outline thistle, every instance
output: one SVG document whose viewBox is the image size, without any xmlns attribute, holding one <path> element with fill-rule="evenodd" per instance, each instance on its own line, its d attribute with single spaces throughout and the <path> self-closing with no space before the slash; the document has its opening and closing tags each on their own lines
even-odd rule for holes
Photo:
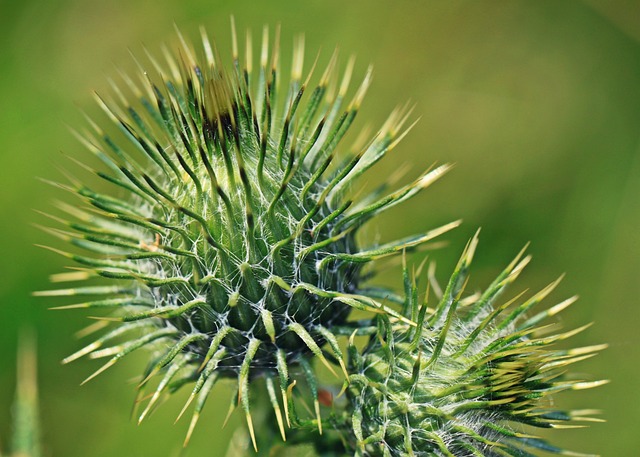
<svg viewBox="0 0 640 457">
<path fill-rule="evenodd" d="M 349 325 L 352 309 L 385 314 L 392 322 L 409 324 L 410 317 L 383 304 L 380 295 L 365 289 L 366 263 L 417 247 L 457 225 L 452 223 L 425 233 L 378 246 L 360 246 L 357 231 L 377 215 L 417 194 L 449 169 L 446 165 L 429 171 L 399 190 L 389 191 L 386 184 L 364 197 L 352 192 L 355 182 L 403 138 L 410 109 L 398 107 L 372 138 L 361 135 L 350 150 L 342 141 L 358 112 L 372 77 L 370 69 L 351 97 L 349 89 L 355 61 L 349 60 L 340 78 L 336 53 L 316 78 L 315 63 L 303 78 L 304 46 L 302 38 L 295 43 L 289 81 L 280 80 L 279 31 L 271 47 L 268 29 L 264 29 L 258 68 L 256 72 L 250 33 L 242 59 L 234 26 L 232 30 L 232 65 L 224 63 L 203 29 L 201 47 L 194 49 L 181 35 L 179 51 L 165 50 L 163 64 L 149 56 L 151 68 L 140 66 L 139 82 L 123 73 L 121 83 L 114 83 L 112 97 L 96 97 L 108 121 L 102 126 L 89 119 L 90 131 L 76 134 L 87 150 L 105 164 L 102 170 L 88 170 L 112 187 L 103 191 L 69 177 L 70 184 L 55 184 L 78 196 L 82 204 L 58 203 L 65 217 L 51 216 L 63 227 L 46 230 L 75 247 L 72 251 L 49 248 L 80 265 L 72 272 L 52 276 L 54 282 L 75 282 L 70 287 L 42 292 L 37 295 L 83 297 L 80 302 L 61 307 L 113 311 L 98 318 L 106 333 L 63 361 L 68 363 L 84 356 L 109 359 L 85 383 L 137 349 L 148 348 L 153 355 L 140 383 L 141 391 L 155 375 L 162 375 L 139 419 L 143 420 L 164 393 L 191 382 L 196 383 L 183 412 L 196 400 L 187 441 L 211 390 L 219 378 L 237 378 L 236 402 L 242 406 L 255 448 L 249 388 L 255 378 L 264 378 L 282 438 L 290 421 L 288 388 L 299 370 L 314 384 L 314 373 L 306 368 L 313 357 L 333 371 L 336 365 L 348 376 L 336 334 Z M 315 392 L 316 425 L 321 428 L 318 400 Z"/>
<path fill-rule="evenodd" d="M 564 390 L 583 390 L 601 385 L 606 381 L 590 381 L 564 376 L 567 366 L 593 356 L 607 345 L 597 345 L 572 349 L 556 348 L 558 343 L 584 330 L 587 326 L 562 333 L 544 321 L 572 305 L 576 296 L 535 314 L 528 315 L 558 284 L 559 279 L 526 300 L 520 301 L 520 295 L 499 304 L 498 299 L 506 288 L 516 279 L 530 259 L 521 252 L 484 292 L 465 296 L 464 288 L 468 278 L 468 270 L 478 241 L 477 234 L 465 250 L 436 306 L 432 308 L 419 301 L 415 282 L 405 272 L 406 300 L 402 314 L 417 326 L 399 322 L 393 323 L 385 316 L 376 317 L 378 326 L 368 345 L 360 352 L 351 343 L 349 369 L 351 373 L 346 421 L 346 440 L 356 456 L 531 456 L 540 451 L 576 456 L 586 455 L 561 449 L 531 434 L 532 427 L 553 428 L 569 427 L 575 421 L 597 421 L 595 410 L 562 411 L 555 408 L 548 397 Z"/>
</svg>

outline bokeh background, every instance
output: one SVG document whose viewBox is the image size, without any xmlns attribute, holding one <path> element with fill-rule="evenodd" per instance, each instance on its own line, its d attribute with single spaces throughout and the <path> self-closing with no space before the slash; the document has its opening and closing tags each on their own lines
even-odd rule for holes
<svg viewBox="0 0 640 457">
<path fill-rule="evenodd" d="M 173 399 L 140 427 L 128 418 L 135 391 L 130 381 L 142 368 L 135 356 L 81 388 L 78 383 L 98 366 L 85 361 L 62 368 L 59 361 L 81 345 L 72 334 L 89 322 L 81 313 L 47 311 L 52 302 L 30 297 L 30 291 L 48 288 L 48 275 L 61 271 L 66 262 L 33 244 L 53 241 L 31 224 L 46 222 L 33 209 L 50 209 L 52 200 L 62 196 L 35 178 L 60 178 L 56 165 L 70 165 L 60 152 L 79 158 L 87 156 L 64 125 L 84 125 L 80 110 L 97 113 L 90 92 L 108 90 L 107 77 L 116 75 L 115 65 L 128 71 L 134 68 L 128 49 L 141 56 L 143 43 L 156 53 L 163 42 L 175 43 L 174 23 L 192 37 L 203 23 L 225 48 L 229 43 L 229 14 L 234 13 L 240 29 L 251 27 L 257 37 L 263 24 L 282 24 L 284 55 L 288 57 L 294 35 L 305 33 L 310 54 L 321 47 L 326 55 L 338 45 L 344 58 L 352 52 L 358 55 L 357 71 L 362 76 L 369 61 L 375 65 L 375 76 L 358 125 L 379 125 L 394 106 L 411 99 L 421 120 L 409 136 L 372 172 L 371 183 L 379 182 L 399 167 L 409 164 L 408 180 L 433 163 L 456 162 L 454 171 L 428 191 L 384 216 L 368 234 L 385 241 L 462 217 L 466 223 L 448 237 L 449 246 L 433 255 L 444 278 L 467 240 L 480 225 L 482 230 L 472 286 L 485 284 L 528 241 L 535 260 L 514 290 L 541 288 L 565 271 L 568 275 L 546 305 L 578 293 L 582 299 L 559 319 L 568 328 L 594 321 L 595 325 L 572 340 L 573 344 L 610 343 L 608 351 L 574 368 L 589 379 L 608 378 L 612 384 L 594 390 L 557 397 L 560 405 L 603 409 L 606 422 L 585 430 L 557 431 L 548 436 L 557 444 L 606 456 L 629 456 L 638 454 L 637 412 L 640 405 L 640 9 L 638 0 L 434 1 L 230 1 L 202 0 L 190 1 L 0 0 L 0 441 L 6 445 L 10 435 L 10 413 L 14 388 L 16 340 L 21 327 L 33 327 L 38 335 L 40 396 L 44 447 L 47 457 L 177 456 L 188 422 L 171 425 L 183 402 Z M 215 390 L 186 456 L 220 456 L 239 417 L 220 430 L 230 391 L 223 386 Z"/>
</svg>

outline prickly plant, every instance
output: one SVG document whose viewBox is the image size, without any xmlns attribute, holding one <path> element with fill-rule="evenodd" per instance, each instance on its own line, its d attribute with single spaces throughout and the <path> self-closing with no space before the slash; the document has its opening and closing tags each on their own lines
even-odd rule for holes
<svg viewBox="0 0 640 457">
<path fill-rule="evenodd" d="M 532 434 L 533 427 L 556 428 L 575 426 L 574 422 L 596 421 L 595 410 L 564 411 L 555 408 L 549 397 L 561 391 L 592 388 L 606 382 L 586 380 L 564 375 L 568 366 L 595 355 L 605 344 L 565 350 L 558 344 L 589 326 L 562 332 L 547 320 L 575 302 L 576 296 L 535 314 L 530 312 L 558 285 L 559 279 L 527 299 L 514 298 L 498 302 L 505 289 L 516 279 L 530 259 L 521 253 L 491 284 L 484 292 L 465 296 L 464 289 L 468 279 L 469 268 L 478 240 L 477 235 L 468 245 L 443 292 L 438 293 L 438 303 L 433 307 L 419 300 L 415 282 L 405 273 L 406 302 L 402 313 L 412 324 L 391 321 L 385 316 L 376 317 L 378 328 L 361 352 L 351 343 L 349 351 L 349 378 L 346 440 L 356 456 L 531 456 L 540 451 L 577 456 L 587 455 L 561 449 Z"/>
<path fill-rule="evenodd" d="M 453 223 L 425 233 L 381 245 L 361 246 L 357 236 L 359 229 L 382 212 L 414 196 L 448 170 L 447 165 L 431 170 L 402 188 L 390 192 L 386 184 L 364 196 L 352 191 L 355 183 L 403 137 L 409 109 L 397 108 L 373 137 L 359 136 L 350 150 L 342 144 L 359 109 L 371 80 L 370 69 L 355 91 L 349 89 L 355 61 L 350 60 L 339 77 L 336 53 L 321 72 L 310 66 L 304 71 L 304 43 L 299 39 L 294 47 L 290 78 L 281 80 L 278 31 L 271 47 L 269 32 L 265 27 L 258 64 L 254 60 L 250 33 L 242 58 L 234 28 L 232 35 L 232 63 L 227 65 L 205 33 L 197 50 L 181 36 L 178 51 L 165 50 L 162 63 L 151 56 L 135 77 L 122 74 L 111 95 L 96 98 L 105 115 L 103 121 L 89 120 L 89 130 L 77 135 L 88 151 L 103 163 L 102 169 L 88 170 L 108 187 L 69 178 L 69 184 L 56 184 L 79 197 L 79 204 L 59 203 L 63 216 L 51 216 L 61 225 L 48 231 L 67 242 L 72 249 L 49 248 L 76 263 L 75 271 L 52 276 L 55 282 L 74 282 L 71 286 L 38 294 L 79 298 L 77 303 L 61 307 L 113 311 L 98 318 L 106 332 L 64 361 L 70 362 L 84 356 L 109 359 L 87 381 L 139 348 L 151 348 L 151 359 L 140 383 L 141 391 L 155 375 L 162 375 L 139 419 L 145 418 L 162 394 L 190 381 L 196 383 L 185 408 L 196 400 L 189 436 L 211 389 L 219 378 L 237 378 L 237 401 L 242 407 L 255 446 L 250 404 L 250 385 L 256 377 L 264 379 L 283 439 L 286 422 L 290 423 L 287 391 L 297 366 L 314 380 L 307 361 L 314 357 L 334 372 L 334 361 L 347 375 L 336 329 L 347 324 L 353 309 L 387 314 L 393 321 L 409 321 L 364 288 L 365 267 L 369 262 L 419 246 L 458 224 Z M 314 402 L 318 428 L 321 424 L 317 397 Z"/>
</svg>

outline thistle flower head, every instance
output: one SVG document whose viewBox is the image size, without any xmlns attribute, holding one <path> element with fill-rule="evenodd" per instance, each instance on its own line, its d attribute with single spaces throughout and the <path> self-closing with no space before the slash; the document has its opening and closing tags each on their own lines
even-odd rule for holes
<svg viewBox="0 0 640 457">
<path fill-rule="evenodd" d="M 555 428 L 572 421 L 594 421 L 595 410 L 562 411 L 553 407 L 547 396 L 565 390 L 579 390 L 601 385 L 603 381 L 590 382 L 564 376 L 565 367 L 594 355 L 604 345 L 562 350 L 555 345 L 587 327 L 555 334 L 552 325 L 542 323 L 576 301 L 573 297 L 536 314 L 525 317 L 557 285 L 558 280 L 525 301 L 518 302 L 518 297 L 498 305 L 498 298 L 507 286 L 514 281 L 529 261 L 529 257 L 518 256 L 484 292 L 464 297 L 464 286 L 467 280 L 469 267 L 477 242 L 477 236 L 468 245 L 435 308 L 418 302 L 415 284 L 407 278 L 407 298 L 403 314 L 418 324 L 414 327 L 403 323 L 391 324 L 385 317 L 378 318 L 379 330 L 360 354 L 354 346 L 350 347 L 351 382 L 348 392 L 353 436 L 352 445 L 356 455 L 379 456 L 531 456 L 540 451 L 571 455 L 585 455 L 560 449 L 533 435 L 525 426 Z"/>
<path fill-rule="evenodd" d="M 56 251 L 81 265 L 76 271 L 53 276 L 55 281 L 91 280 L 89 284 L 48 291 L 40 295 L 89 297 L 65 308 L 115 309 L 114 313 L 100 319 L 113 327 L 82 350 L 66 358 L 67 363 L 83 356 L 109 359 L 89 380 L 133 351 L 145 347 L 153 350 L 141 387 L 155 374 L 164 373 L 141 418 L 146 415 L 162 393 L 194 380 L 195 387 L 187 405 L 197 399 L 191 430 L 210 391 L 219 377 L 237 378 L 237 396 L 252 430 L 249 401 L 249 379 L 264 376 L 283 437 L 282 400 L 288 421 L 287 392 L 292 368 L 314 356 L 333 370 L 322 347 L 329 346 L 334 360 L 346 371 L 335 329 L 346 323 L 353 308 L 386 313 L 400 320 L 408 320 L 362 291 L 364 264 L 417 246 L 456 225 L 452 224 L 418 235 L 379 246 L 361 247 L 356 236 L 359 228 L 378 214 L 415 195 L 449 169 L 445 166 L 429 171 L 410 184 L 389 193 L 384 186 L 364 197 L 355 198 L 350 190 L 356 181 L 403 137 L 409 109 L 397 108 L 373 138 L 359 138 L 351 149 L 343 147 L 343 139 L 359 109 L 372 77 L 369 71 L 354 92 L 349 90 L 354 60 L 339 74 L 336 54 L 323 71 L 304 70 L 303 40 L 296 41 L 289 80 L 280 80 L 278 32 L 272 47 L 265 27 L 258 66 L 255 62 L 250 34 L 242 58 L 234 28 L 232 36 L 232 65 L 225 64 L 203 30 L 201 46 L 195 49 L 180 36 L 180 50 L 164 52 L 163 64 L 149 56 L 152 67 L 114 84 L 112 97 L 96 97 L 108 120 L 103 126 L 90 120 L 90 131 L 77 135 L 89 151 L 104 163 L 103 169 L 91 171 L 111 186 L 105 191 L 75 180 L 61 186 L 81 197 L 82 205 L 59 204 L 68 217 L 56 219 L 66 228 L 49 230 L 80 250 Z M 275 395 L 274 383 L 280 387 L 281 400 Z"/>
</svg>

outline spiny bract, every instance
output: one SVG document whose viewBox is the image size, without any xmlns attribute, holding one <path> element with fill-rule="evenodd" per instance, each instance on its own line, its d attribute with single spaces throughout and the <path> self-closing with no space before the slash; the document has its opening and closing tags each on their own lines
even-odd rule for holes
<svg viewBox="0 0 640 457">
<path fill-rule="evenodd" d="M 522 425 L 547 428 L 562 427 L 568 421 L 595 421 L 596 410 L 562 411 L 554 408 L 546 396 L 565 390 L 578 390 L 598 386 L 605 381 L 590 382 L 563 376 L 567 365 L 586 359 L 605 347 L 601 345 L 566 350 L 552 347 L 557 343 L 583 330 L 587 326 L 564 333 L 554 333 L 551 324 L 539 325 L 547 318 L 557 314 L 575 301 L 574 297 L 529 317 L 524 315 L 550 293 L 559 281 L 555 282 L 516 306 L 518 296 L 497 306 L 496 301 L 507 286 L 515 280 L 530 259 L 520 254 L 483 293 L 463 297 L 469 267 L 477 242 L 477 236 L 468 245 L 457 266 L 435 309 L 419 303 L 415 283 L 406 273 L 406 302 L 403 314 L 418 325 L 392 324 L 385 316 L 377 317 L 378 330 L 361 353 L 351 343 L 349 351 L 350 386 L 348 392 L 353 451 L 358 456 L 533 456 L 534 450 L 576 456 L 586 455 L 560 449 L 528 433 Z"/>
<path fill-rule="evenodd" d="M 106 324 L 120 324 L 64 361 L 86 356 L 111 358 L 90 379 L 136 349 L 148 346 L 156 351 L 140 385 L 161 371 L 165 373 L 140 419 L 148 413 L 162 393 L 192 380 L 196 383 L 188 403 L 197 398 L 190 434 L 210 390 L 219 377 L 237 377 L 238 397 L 254 437 L 249 402 L 249 378 L 263 375 L 284 438 L 283 416 L 272 383 L 279 384 L 287 422 L 287 388 L 291 382 L 290 368 L 313 355 L 333 371 L 323 347 L 327 343 L 340 367 L 346 372 L 334 329 L 346 323 L 352 309 L 382 312 L 405 319 L 362 290 L 362 267 L 368 262 L 420 245 L 458 224 L 452 223 L 424 234 L 365 249 L 358 247 L 356 231 L 371 218 L 416 194 L 448 170 L 446 165 L 429 171 L 410 184 L 388 194 L 384 185 L 369 195 L 353 198 L 350 187 L 402 138 L 409 111 L 406 107 L 396 109 L 375 136 L 358 138 L 351 151 L 341 151 L 341 142 L 355 117 L 372 77 L 370 70 L 349 99 L 348 94 L 354 62 L 351 58 L 339 79 L 335 52 L 313 90 L 308 90 L 314 69 L 303 79 L 303 39 L 295 42 L 289 82 L 280 96 L 278 31 L 270 53 L 268 28 L 264 28 L 258 72 L 254 72 L 252 41 L 248 32 L 242 66 L 236 35 L 232 26 L 232 66 L 227 67 L 203 30 L 201 48 L 196 50 L 179 35 L 181 45 L 176 53 L 165 49 L 163 65 L 150 56 L 151 69 L 140 69 L 138 82 L 123 73 L 121 85 L 114 84 L 113 100 L 96 97 L 108 120 L 104 128 L 90 120 L 91 131 L 77 135 L 89 151 L 103 162 L 107 170 L 91 171 L 113 186 L 114 191 L 101 192 L 70 178 L 71 185 L 58 185 L 78 195 L 85 206 L 58 205 L 70 218 L 57 220 L 68 228 L 47 230 L 89 253 L 80 254 L 52 249 L 82 265 L 78 271 L 53 276 L 54 282 L 106 278 L 111 284 L 96 283 L 39 293 L 50 296 L 90 296 L 97 297 L 64 308 L 116 308 L 113 316 L 100 318 Z"/>
</svg>

